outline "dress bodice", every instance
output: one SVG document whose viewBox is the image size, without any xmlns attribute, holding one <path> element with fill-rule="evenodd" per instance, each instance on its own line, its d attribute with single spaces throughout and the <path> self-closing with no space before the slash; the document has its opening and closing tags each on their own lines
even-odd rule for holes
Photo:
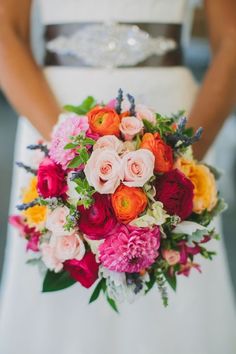
<svg viewBox="0 0 236 354">
<path fill-rule="evenodd" d="M 183 23 L 187 10 L 188 0 L 105 0 L 66 0 L 39 0 L 41 8 L 42 19 L 44 24 L 48 24 L 76 22 L 102 22 L 106 21 L 129 22 L 147 22 L 170 23 Z"/>
</svg>

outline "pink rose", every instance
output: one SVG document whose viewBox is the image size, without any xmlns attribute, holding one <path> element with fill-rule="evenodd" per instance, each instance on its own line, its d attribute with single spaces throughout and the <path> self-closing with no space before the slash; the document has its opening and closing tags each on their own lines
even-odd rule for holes
<svg viewBox="0 0 236 354">
<path fill-rule="evenodd" d="M 129 187 L 142 187 L 153 175 L 155 159 L 154 155 L 147 149 L 141 149 L 134 151 L 130 152 L 124 155 L 122 159 L 122 168 L 124 171 L 124 177 L 123 184 Z"/>
<path fill-rule="evenodd" d="M 46 224 L 46 228 L 51 231 L 54 235 L 70 235 L 71 233 L 70 231 L 66 231 L 64 228 L 65 225 L 67 221 L 66 219 L 69 214 L 69 210 L 67 207 L 63 206 L 59 207 L 58 207 L 49 213 L 47 219 Z"/>
<path fill-rule="evenodd" d="M 167 262 L 170 266 L 176 265 L 176 264 L 180 262 L 180 252 L 174 250 L 168 249 L 166 249 L 162 251 L 162 255 L 163 257 Z"/>
<path fill-rule="evenodd" d="M 120 153 L 123 147 L 123 142 L 113 135 L 106 135 L 101 137 L 100 137 L 95 144 L 93 148 L 93 150 L 101 149 L 105 148 L 108 149 L 112 149 L 116 151 L 118 153 Z"/>
<path fill-rule="evenodd" d="M 39 166 L 37 177 L 38 178 L 37 187 L 39 195 L 45 198 L 56 197 L 62 196 L 67 190 L 67 185 L 64 172 L 60 166 L 61 165 L 58 165 L 48 157 L 46 157 Z"/>
<path fill-rule="evenodd" d="M 156 123 L 156 118 L 155 113 L 144 105 L 139 104 L 137 105 L 136 106 L 136 115 L 138 119 L 142 121 L 142 120 L 146 120 L 153 124 Z"/>
<path fill-rule="evenodd" d="M 115 229 L 117 222 L 111 203 L 110 198 L 106 195 L 102 195 L 96 192 L 93 196 L 94 202 L 90 208 L 86 209 L 82 206 L 79 207 L 80 216 L 78 224 L 79 228 L 89 239 L 96 240 L 103 239 Z"/>
<path fill-rule="evenodd" d="M 96 149 L 91 155 L 85 167 L 84 172 L 89 183 L 89 184 L 95 188 L 95 190 L 101 194 L 108 194 L 113 193 L 119 185 L 121 180 L 123 179 L 123 172 L 121 166 L 121 160 L 116 151 L 107 149 Z"/>
<path fill-rule="evenodd" d="M 56 258 L 55 254 L 55 250 L 53 246 L 49 244 L 45 243 L 41 245 L 42 259 L 44 263 L 48 269 L 57 273 L 61 271 L 63 269 L 63 265 L 61 261 Z"/>
<path fill-rule="evenodd" d="M 45 244 L 45 243 L 41 245 L 42 257 L 43 261 L 48 268 L 53 271 L 57 272 L 61 271 L 63 267 L 63 263 L 67 260 L 75 259 L 80 261 L 84 257 L 85 253 L 85 248 L 84 244 L 79 235 L 75 234 L 68 236 L 58 236 L 52 235 L 49 244 Z"/>
<path fill-rule="evenodd" d="M 55 257 L 62 262 L 67 261 L 65 260 L 75 259 L 80 260 L 84 257 L 85 251 L 85 247 L 83 242 L 78 235 L 74 234 L 72 234 L 74 235 L 57 237 L 56 243 L 55 246 Z"/>
<path fill-rule="evenodd" d="M 124 117 L 121 122 L 119 127 L 122 134 L 125 140 L 131 141 L 134 137 L 136 135 L 141 132 L 143 128 L 143 124 L 141 120 L 140 120 L 135 117 Z"/>
<path fill-rule="evenodd" d="M 69 272 L 70 276 L 77 281 L 83 286 L 87 288 L 91 287 L 98 278 L 98 273 L 99 265 L 96 261 L 94 254 L 91 252 L 87 252 L 81 261 L 75 260 L 75 259 L 67 261 L 64 264 L 64 269 Z"/>
</svg>

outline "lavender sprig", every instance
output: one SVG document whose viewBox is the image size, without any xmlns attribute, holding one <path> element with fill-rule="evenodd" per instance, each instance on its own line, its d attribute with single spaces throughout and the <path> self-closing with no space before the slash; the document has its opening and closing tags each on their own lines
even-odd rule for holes
<svg viewBox="0 0 236 354">
<path fill-rule="evenodd" d="M 20 211 L 24 211 L 28 209 L 37 205 L 40 205 L 39 199 L 37 198 L 32 201 L 33 202 L 28 203 L 24 203 L 20 205 L 17 205 L 17 209 Z"/>
<path fill-rule="evenodd" d="M 116 99 L 116 104 L 115 109 L 118 114 L 121 114 L 122 108 L 123 97 L 123 93 L 122 89 L 119 89 L 118 91 L 118 95 Z"/>
<path fill-rule="evenodd" d="M 127 93 L 127 97 L 130 103 L 130 115 L 132 116 L 136 116 L 135 101 L 134 97 L 132 95 L 128 94 Z"/>
<path fill-rule="evenodd" d="M 43 152 L 47 157 L 49 153 L 49 150 L 47 146 L 42 144 L 34 144 L 36 145 L 31 145 L 27 146 L 27 149 L 32 150 L 39 150 Z"/>
<path fill-rule="evenodd" d="M 37 175 L 37 170 L 30 167 L 31 166 L 26 165 L 21 162 L 16 162 L 16 165 L 21 168 L 26 169 L 24 170 L 28 173 L 34 174 L 32 175 Z"/>
</svg>

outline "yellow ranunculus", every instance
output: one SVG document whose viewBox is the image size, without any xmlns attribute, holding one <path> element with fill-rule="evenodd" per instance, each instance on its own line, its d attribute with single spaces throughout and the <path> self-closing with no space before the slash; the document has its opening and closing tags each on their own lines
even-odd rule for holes
<svg viewBox="0 0 236 354">
<path fill-rule="evenodd" d="M 194 190 L 193 211 L 199 213 L 206 209 L 210 211 L 213 209 L 217 202 L 217 189 L 215 179 L 213 175 L 210 171 L 208 167 L 202 164 L 198 164 L 192 160 L 188 160 L 181 158 L 176 162 L 176 165 L 174 166 L 184 173 L 186 177 L 190 179 L 194 186 Z"/>
<path fill-rule="evenodd" d="M 27 222 L 31 225 L 34 226 L 39 224 L 45 221 L 46 216 L 47 212 L 47 207 L 43 206 L 36 205 L 36 206 L 29 208 L 25 211 L 24 210 L 23 215 L 27 218 Z M 25 203 L 29 203 L 31 202 L 39 196 L 37 190 L 37 177 L 33 177 L 30 181 L 28 186 L 23 192 L 22 202 Z"/>
</svg>

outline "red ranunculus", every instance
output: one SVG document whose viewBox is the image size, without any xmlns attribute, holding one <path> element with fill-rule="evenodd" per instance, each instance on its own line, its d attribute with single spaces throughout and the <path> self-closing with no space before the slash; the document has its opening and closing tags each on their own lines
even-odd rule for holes
<svg viewBox="0 0 236 354">
<path fill-rule="evenodd" d="M 87 252 L 83 258 L 83 259 L 79 261 L 75 259 L 69 260 L 65 262 L 64 263 L 64 269 L 69 272 L 70 276 L 77 281 L 83 286 L 87 288 L 91 287 L 98 277 L 98 273 L 99 265 L 96 261 L 94 254 L 91 252 Z"/>
<path fill-rule="evenodd" d="M 65 177 L 65 173 L 61 167 L 62 166 L 58 165 L 48 157 L 46 157 L 41 163 L 39 166 L 37 177 L 38 179 L 37 188 L 39 195 L 45 198 L 56 197 L 62 196 L 67 190 L 67 186 Z"/>
<path fill-rule="evenodd" d="M 112 231 L 113 231 L 117 224 L 117 221 L 115 216 L 111 205 L 110 198 L 106 195 L 102 195 L 96 192 L 93 197 L 94 199 L 94 204 L 90 208 L 86 209 L 82 206 L 79 207 L 80 216 L 79 221 L 79 227 L 82 232 L 87 235 L 89 239 L 96 240 L 102 239 L 106 237 Z"/>
<path fill-rule="evenodd" d="M 155 186 L 156 188 L 156 200 L 161 201 L 163 204 L 166 211 L 171 215 L 177 215 L 183 220 L 187 218 L 192 212 L 193 206 L 193 193 L 194 187 L 191 181 L 182 173 L 179 170 L 175 169 L 171 171 L 164 174 L 159 178 L 158 178 Z"/>
</svg>

